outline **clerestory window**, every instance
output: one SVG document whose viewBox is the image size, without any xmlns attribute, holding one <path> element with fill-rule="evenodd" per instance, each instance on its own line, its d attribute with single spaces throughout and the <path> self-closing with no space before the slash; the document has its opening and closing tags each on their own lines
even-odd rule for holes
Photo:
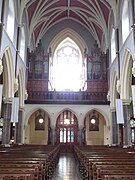
<svg viewBox="0 0 135 180">
<path fill-rule="evenodd" d="M 9 6 L 7 20 L 7 26 L 6 31 L 7 29 L 7 34 L 8 34 L 12 42 L 13 42 L 14 34 L 15 19 L 15 14 L 14 5 L 14 1 L 13 0 L 9 0 Z"/>
<path fill-rule="evenodd" d="M 125 0 L 123 5 L 122 18 L 122 37 L 123 43 L 124 43 L 129 34 L 129 21 L 128 6 L 128 2 L 129 1 Z"/>
</svg>

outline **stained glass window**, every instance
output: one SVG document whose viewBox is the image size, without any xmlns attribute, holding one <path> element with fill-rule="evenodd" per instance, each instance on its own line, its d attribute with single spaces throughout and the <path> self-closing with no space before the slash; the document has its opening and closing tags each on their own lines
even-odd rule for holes
<svg viewBox="0 0 135 180">
<path fill-rule="evenodd" d="M 57 141 L 61 143 L 75 143 L 77 139 L 77 131 L 78 125 L 76 117 L 73 113 L 67 110 L 63 112 L 59 115 L 59 116 L 57 120 L 57 128 L 58 134 L 57 139 L 58 139 Z"/>
</svg>

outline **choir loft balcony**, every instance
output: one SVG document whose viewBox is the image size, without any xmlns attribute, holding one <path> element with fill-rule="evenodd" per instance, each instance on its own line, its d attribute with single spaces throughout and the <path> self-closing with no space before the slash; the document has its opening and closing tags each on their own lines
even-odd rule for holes
<svg viewBox="0 0 135 180">
<path fill-rule="evenodd" d="M 30 91 L 32 92 L 28 92 L 28 98 L 26 102 L 28 104 L 39 104 L 37 103 L 44 104 L 98 104 L 105 105 L 109 104 L 109 101 L 107 101 L 107 93 L 105 92 L 88 92 L 84 91 L 76 92 L 68 92 L 46 91 Z"/>
</svg>

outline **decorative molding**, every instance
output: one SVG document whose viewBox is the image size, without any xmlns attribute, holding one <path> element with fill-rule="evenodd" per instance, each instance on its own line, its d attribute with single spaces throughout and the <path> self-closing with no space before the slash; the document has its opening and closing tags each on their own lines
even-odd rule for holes
<svg viewBox="0 0 135 180">
<path fill-rule="evenodd" d="M 131 28 L 135 28 L 135 24 L 133 24 L 132 23 Z"/>
<path fill-rule="evenodd" d="M 119 94 L 121 93 L 121 85 L 120 80 L 117 80 L 116 89 Z"/>
<path fill-rule="evenodd" d="M 15 94 L 18 90 L 19 84 L 18 83 L 18 79 L 15 79 L 14 86 L 14 92 Z"/>
<path fill-rule="evenodd" d="M 3 100 L 5 104 L 10 103 L 11 105 L 13 98 L 14 97 L 3 97 Z"/>
<path fill-rule="evenodd" d="M 3 71 L 2 58 L 2 53 L 0 51 L 0 75 L 1 75 Z"/>
<path fill-rule="evenodd" d="M 3 67 L 1 57 L 0 58 L 0 76 L 3 72 Z"/>
<path fill-rule="evenodd" d="M 19 106 L 19 111 L 23 111 L 21 112 L 25 111 L 25 107 L 23 106 Z"/>
<path fill-rule="evenodd" d="M 122 99 L 122 104 L 125 105 L 130 105 L 132 100 L 131 98 L 129 99 Z"/>
<path fill-rule="evenodd" d="M 25 92 L 25 99 L 23 100 L 27 100 L 28 98 L 28 94 L 26 89 Z"/>
<path fill-rule="evenodd" d="M 67 104 L 65 103 L 82 104 L 109 104 L 111 103 L 107 101 L 107 93 L 105 92 L 87 92 L 83 91 L 79 92 L 64 92 L 48 91 L 33 91 L 32 93 L 32 90 L 27 92 L 29 96 L 26 103 L 28 103 L 28 104 L 32 102 L 33 103 L 50 103 L 48 104 L 56 103 Z M 32 89 L 34 90 L 34 88 Z"/>
<path fill-rule="evenodd" d="M 133 61 L 132 74 L 135 78 L 135 61 Z"/>
<path fill-rule="evenodd" d="M 110 107 L 110 112 L 113 112 L 111 113 L 116 112 L 116 107 Z"/>
<path fill-rule="evenodd" d="M 107 98 L 108 101 L 110 101 L 110 91 L 108 91 Z"/>
</svg>

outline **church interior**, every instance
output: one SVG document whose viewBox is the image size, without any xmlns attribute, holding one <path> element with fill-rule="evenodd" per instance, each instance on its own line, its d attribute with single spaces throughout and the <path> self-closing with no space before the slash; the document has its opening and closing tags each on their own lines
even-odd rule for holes
<svg viewBox="0 0 135 180">
<path fill-rule="evenodd" d="M 109 180 L 114 179 L 135 180 L 135 115 L 135 0 L 0 0 L 0 179 L 7 180 L 80 180 Z"/>
</svg>

